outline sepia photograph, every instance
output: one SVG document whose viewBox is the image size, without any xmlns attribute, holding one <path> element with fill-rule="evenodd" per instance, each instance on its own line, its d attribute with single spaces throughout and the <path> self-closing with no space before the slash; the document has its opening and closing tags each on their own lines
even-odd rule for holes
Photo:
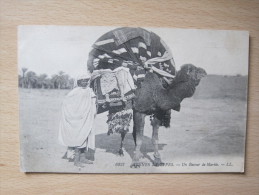
<svg viewBox="0 0 259 195">
<path fill-rule="evenodd" d="M 20 143 L 20 168 L 22 172 L 94 173 L 192 173 L 245 172 L 245 150 L 247 115 L 247 99 L 249 59 L 249 35 L 248 31 L 137 27 L 85 26 L 61 26 L 27 25 L 18 27 L 18 52 Z"/>
</svg>

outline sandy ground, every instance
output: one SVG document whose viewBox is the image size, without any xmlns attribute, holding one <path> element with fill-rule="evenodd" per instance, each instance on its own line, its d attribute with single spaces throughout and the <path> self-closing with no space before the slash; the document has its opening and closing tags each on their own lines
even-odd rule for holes
<svg viewBox="0 0 259 195">
<path fill-rule="evenodd" d="M 66 148 L 58 144 L 57 139 L 61 104 L 64 97 L 69 91 L 63 90 L 52 90 L 20 89 L 20 127 L 21 149 L 22 160 L 21 165 L 23 171 L 32 172 L 68 172 L 91 173 L 95 172 L 100 173 L 105 172 L 109 173 L 116 172 L 120 173 L 125 172 L 129 173 L 138 172 L 146 173 L 155 172 L 206 172 L 221 171 L 226 172 L 239 171 L 243 171 L 246 117 L 246 102 L 243 100 L 226 98 L 216 99 L 202 99 L 197 97 L 184 100 L 181 106 L 181 112 L 172 112 L 171 127 L 167 129 L 165 128 L 160 128 L 159 133 L 159 149 L 165 166 L 157 167 L 152 166 L 153 156 L 153 147 L 151 143 L 151 137 L 152 131 L 148 117 L 146 117 L 145 135 L 142 150 L 144 157 L 141 161 L 144 165 L 137 169 L 130 168 L 132 158 L 134 149 L 134 144 L 131 132 L 128 133 L 125 140 L 125 152 L 123 157 L 117 155 L 120 143 L 120 135 L 114 134 L 107 137 L 107 113 L 98 115 L 96 119 L 96 145 L 95 160 L 93 165 L 87 165 L 82 168 L 75 167 L 73 163 L 61 158 L 64 155 Z"/>
</svg>

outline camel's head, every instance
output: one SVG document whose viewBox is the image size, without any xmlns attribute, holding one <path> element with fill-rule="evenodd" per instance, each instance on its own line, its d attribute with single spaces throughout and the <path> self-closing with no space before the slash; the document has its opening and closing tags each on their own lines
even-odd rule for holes
<svg viewBox="0 0 259 195">
<path fill-rule="evenodd" d="M 194 81 L 196 86 L 198 85 L 201 79 L 202 78 L 207 75 L 206 71 L 203 69 L 195 66 L 191 64 L 184 64 L 183 66 L 182 64 L 180 71 L 178 72 L 176 77 L 182 81 L 190 81 L 188 80 Z"/>
</svg>

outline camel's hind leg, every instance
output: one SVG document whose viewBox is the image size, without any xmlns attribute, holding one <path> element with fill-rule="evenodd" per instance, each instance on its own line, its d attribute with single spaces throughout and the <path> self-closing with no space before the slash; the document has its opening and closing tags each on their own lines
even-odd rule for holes
<svg viewBox="0 0 259 195">
<path fill-rule="evenodd" d="M 121 134 L 121 142 L 119 152 L 118 152 L 120 156 L 124 156 L 123 148 L 124 144 L 124 140 L 125 136 L 127 133 L 128 132 L 122 131 Z"/>
<path fill-rule="evenodd" d="M 135 168 L 140 167 L 140 163 L 139 161 L 142 156 L 143 158 L 143 154 L 140 151 L 140 149 L 142 144 L 143 136 L 145 121 L 145 114 L 140 113 L 135 111 L 133 111 L 133 120 L 134 124 L 133 129 L 133 136 L 135 143 L 135 149 L 133 158 L 131 166 Z"/>
<path fill-rule="evenodd" d="M 154 117 L 152 121 L 151 122 L 152 127 L 153 125 L 152 141 L 152 142 L 154 146 L 154 164 L 155 166 L 159 166 L 162 163 L 160 153 L 158 151 L 158 133 L 159 127 L 161 123 L 161 121 L 155 117 Z"/>
</svg>

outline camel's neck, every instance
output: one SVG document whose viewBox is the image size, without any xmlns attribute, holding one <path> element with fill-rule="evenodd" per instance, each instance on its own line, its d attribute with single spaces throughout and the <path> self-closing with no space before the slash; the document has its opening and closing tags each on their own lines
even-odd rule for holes
<svg viewBox="0 0 259 195">
<path fill-rule="evenodd" d="M 194 94 L 195 90 L 195 82 L 190 80 L 186 82 L 183 82 L 177 84 L 177 85 L 170 90 L 168 91 L 171 93 L 176 94 L 174 95 L 182 99 L 189 97 L 190 97 Z"/>
<path fill-rule="evenodd" d="M 174 100 L 176 97 L 179 101 L 179 105 L 183 99 L 186 98 L 190 97 L 194 94 L 195 90 L 195 82 L 190 80 L 189 81 L 183 82 L 176 83 L 178 84 L 174 86 L 169 90 L 168 91 L 168 98 L 170 98 L 174 97 Z"/>
</svg>

